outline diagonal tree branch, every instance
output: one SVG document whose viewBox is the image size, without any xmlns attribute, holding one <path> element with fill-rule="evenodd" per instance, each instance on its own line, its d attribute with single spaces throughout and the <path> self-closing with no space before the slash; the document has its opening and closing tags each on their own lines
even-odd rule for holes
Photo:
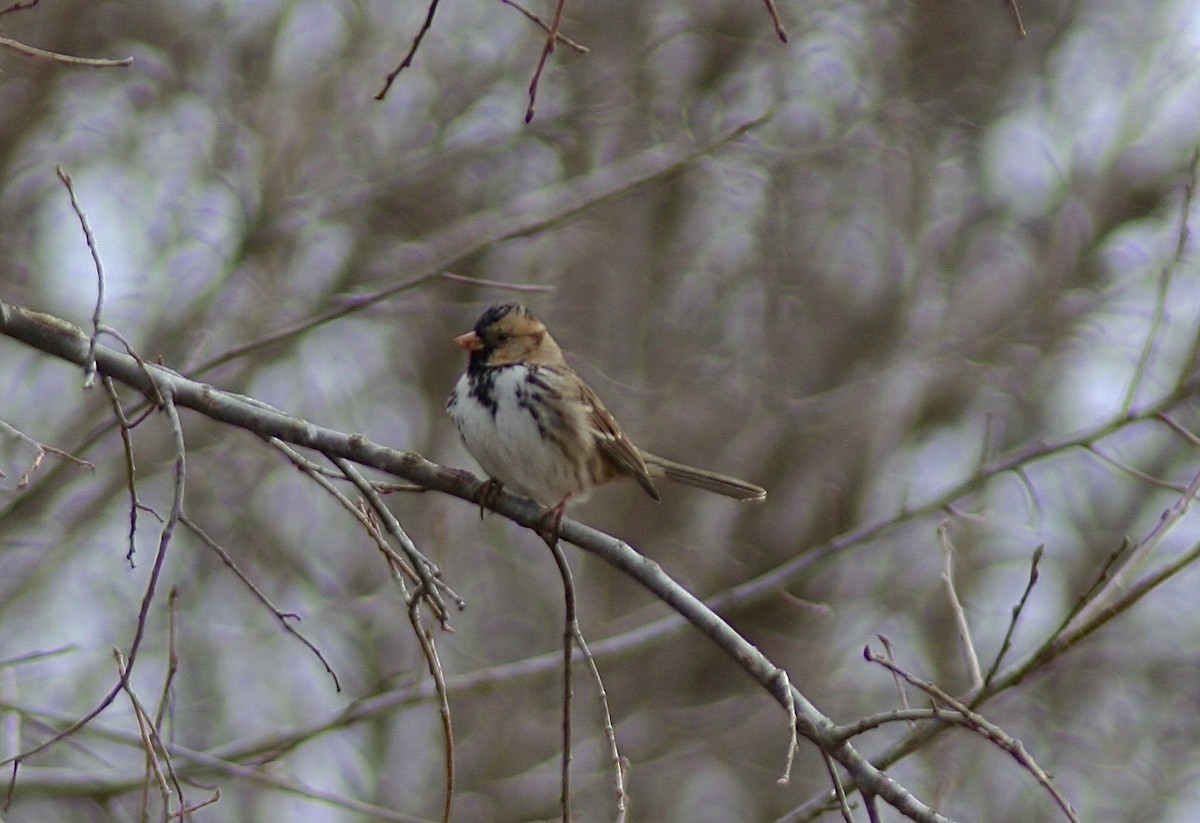
<svg viewBox="0 0 1200 823">
<path fill-rule="evenodd" d="M 875 767 L 842 737 L 838 727 L 782 676 L 779 668 L 706 605 L 666 574 L 661 567 L 621 540 L 565 517 L 559 528 L 559 537 L 597 556 L 629 575 L 706 635 L 783 706 L 796 715 L 796 731 L 842 765 L 859 788 L 884 800 L 910 819 L 918 821 L 947 821 L 891 777 Z M 444 467 L 411 452 L 402 452 L 373 443 L 361 435 L 343 433 L 293 417 L 256 402 L 189 379 L 164 367 L 147 364 L 103 346 L 95 347 L 96 371 L 148 394 L 167 392 L 177 406 L 192 409 L 214 420 L 376 468 L 431 490 L 443 492 L 474 503 L 484 482 L 467 471 Z M 79 328 L 59 318 L 0 301 L 0 333 L 67 361 L 81 365 L 88 359 L 88 338 Z M 489 500 L 489 508 L 524 527 L 545 530 L 542 508 L 532 501 L 503 491 Z"/>
</svg>

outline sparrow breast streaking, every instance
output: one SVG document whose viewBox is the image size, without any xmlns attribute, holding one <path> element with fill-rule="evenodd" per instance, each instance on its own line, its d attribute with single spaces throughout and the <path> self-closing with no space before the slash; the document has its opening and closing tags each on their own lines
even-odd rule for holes
<svg viewBox="0 0 1200 823">
<path fill-rule="evenodd" d="M 547 506 L 563 505 L 572 498 L 579 499 L 596 487 L 620 478 L 633 478 L 655 501 L 661 498 L 651 478 L 663 477 L 740 500 L 763 500 L 766 490 L 747 482 L 670 461 L 645 452 L 633 444 L 596 394 L 564 360 L 561 350 L 542 323 L 518 302 L 492 306 L 480 317 L 473 330 L 453 339 L 470 354 L 468 366 L 448 399 L 447 410 L 455 422 L 466 447 L 487 474 L 510 489 Z"/>
</svg>

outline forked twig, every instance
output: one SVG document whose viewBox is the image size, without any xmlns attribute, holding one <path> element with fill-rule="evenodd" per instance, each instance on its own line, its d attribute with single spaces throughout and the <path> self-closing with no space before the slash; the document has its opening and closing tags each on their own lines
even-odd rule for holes
<svg viewBox="0 0 1200 823">
<path fill-rule="evenodd" d="M 868 645 L 864 650 L 864 659 L 882 666 L 937 701 L 953 709 L 969 721 L 966 726 L 1010 754 L 1020 764 L 1044 787 L 1071 823 L 1079 823 L 1079 819 L 1072 805 L 1054 784 L 1048 774 L 1033 760 L 1020 741 L 1011 736 L 963 703 L 932 683 L 917 677 L 900 666 L 892 660 L 875 654 Z"/>
<path fill-rule="evenodd" d="M 553 53 L 566 0 L 557 0 L 555 12 L 552 22 L 548 30 L 548 35 L 529 87 L 529 101 L 524 122 L 529 123 L 533 120 L 536 101 L 537 91 L 541 76 L 551 54 Z"/>
<path fill-rule="evenodd" d="M 290 623 L 301 618 L 295 613 L 282 611 L 266 595 L 238 566 L 229 553 L 194 521 L 184 513 L 180 521 L 208 548 L 218 555 L 222 562 L 247 588 L 256 599 L 273 614 L 285 632 L 289 633 L 311 651 L 332 678 L 336 691 L 341 692 L 341 688 L 339 678 L 329 662 L 317 646 Z"/>
<path fill-rule="evenodd" d="M 549 34 L 552 30 L 550 24 L 546 23 L 541 17 L 514 0 L 501 0 L 501 2 L 512 7 L 536 24 Z M 584 54 L 590 53 L 590 49 L 582 45 L 560 32 L 556 32 L 556 36 L 558 40 L 579 53 Z"/>
</svg>

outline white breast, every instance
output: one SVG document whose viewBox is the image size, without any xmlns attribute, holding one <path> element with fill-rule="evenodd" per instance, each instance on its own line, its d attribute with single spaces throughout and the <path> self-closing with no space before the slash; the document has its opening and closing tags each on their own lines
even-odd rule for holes
<svg viewBox="0 0 1200 823">
<path fill-rule="evenodd" d="M 587 480 L 576 472 L 559 447 L 559 438 L 543 434 L 533 414 L 518 401 L 518 386 L 528 396 L 529 367 L 523 363 L 492 370 L 491 396 L 496 404 L 495 411 L 470 395 L 470 377 L 465 373 L 457 383 L 448 410 L 456 424 L 466 447 L 487 474 L 517 493 L 530 497 L 547 506 L 556 505 L 568 494 L 577 495 L 586 489 Z M 544 421 L 552 415 L 542 415 Z"/>
</svg>

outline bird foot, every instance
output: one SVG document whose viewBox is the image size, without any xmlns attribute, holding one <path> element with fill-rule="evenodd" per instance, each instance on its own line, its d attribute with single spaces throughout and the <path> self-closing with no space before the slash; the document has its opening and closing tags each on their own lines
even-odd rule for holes
<svg viewBox="0 0 1200 823">
<path fill-rule="evenodd" d="M 483 519 L 487 507 L 491 507 L 495 502 L 499 495 L 503 487 L 502 483 L 494 478 L 489 478 L 478 487 L 475 497 L 480 509 L 480 518 Z"/>
<path fill-rule="evenodd" d="M 548 545 L 553 546 L 558 542 L 558 535 L 567 505 L 572 495 L 568 492 L 558 504 L 546 510 L 539 518 L 535 528 L 537 532 Z"/>
</svg>

